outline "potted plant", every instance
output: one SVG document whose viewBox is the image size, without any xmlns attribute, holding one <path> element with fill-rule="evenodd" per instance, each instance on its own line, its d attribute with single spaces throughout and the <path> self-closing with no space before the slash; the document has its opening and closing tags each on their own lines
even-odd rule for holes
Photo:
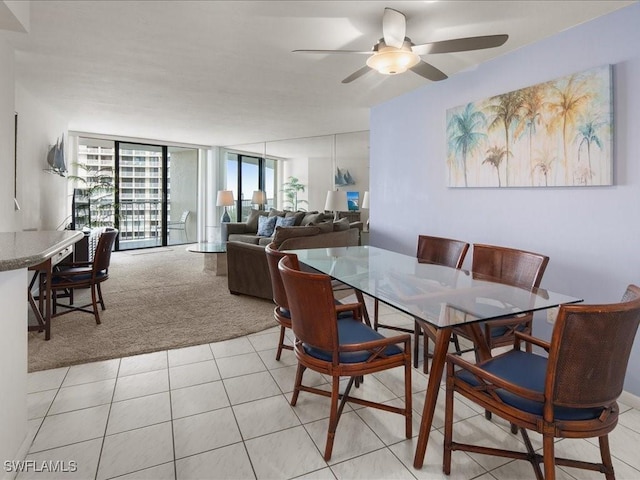
<svg viewBox="0 0 640 480">
<path fill-rule="evenodd" d="M 283 187 L 282 191 L 285 199 L 283 203 L 285 208 L 288 206 L 294 211 L 304 211 L 304 209 L 300 207 L 300 204 L 306 204 L 309 202 L 303 199 L 299 200 L 298 197 L 298 192 L 305 192 L 305 185 L 299 182 L 299 179 L 293 176 L 289 176 L 288 182 L 283 183 Z"/>
</svg>

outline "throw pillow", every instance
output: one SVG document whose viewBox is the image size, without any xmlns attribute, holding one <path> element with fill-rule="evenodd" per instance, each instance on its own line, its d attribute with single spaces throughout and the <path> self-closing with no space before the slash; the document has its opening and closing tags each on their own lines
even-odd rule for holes
<svg viewBox="0 0 640 480">
<path fill-rule="evenodd" d="M 289 218 L 290 217 L 294 218 L 295 222 L 294 221 L 294 226 L 300 226 L 302 221 L 306 214 L 306 212 L 300 211 L 287 211 L 285 214 L 285 218 Z"/>
<path fill-rule="evenodd" d="M 277 248 L 286 240 L 290 238 L 312 236 L 317 235 L 321 232 L 318 227 L 310 226 L 296 226 L 287 228 L 280 227 L 276 227 L 273 239 L 273 241 Z"/>
<path fill-rule="evenodd" d="M 324 219 L 324 215 L 323 213 L 313 212 L 308 212 L 303 218 L 300 224 L 300 225 L 304 226 L 314 224 L 316 224 L 320 222 Z"/>
<path fill-rule="evenodd" d="M 349 230 L 350 226 L 349 222 L 347 218 L 341 218 L 341 219 L 333 223 L 333 231 L 344 231 Z"/>
<path fill-rule="evenodd" d="M 292 217 L 285 217 L 277 216 L 279 217 L 274 217 L 276 218 L 275 227 L 290 227 L 294 226 L 295 222 L 295 217 L 291 216 Z"/>
<path fill-rule="evenodd" d="M 270 217 L 260 216 L 258 219 L 258 223 L 257 236 L 264 236 L 268 237 L 272 235 L 274 231 L 277 218 L 279 218 L 274 216 Z"/>
</svg>

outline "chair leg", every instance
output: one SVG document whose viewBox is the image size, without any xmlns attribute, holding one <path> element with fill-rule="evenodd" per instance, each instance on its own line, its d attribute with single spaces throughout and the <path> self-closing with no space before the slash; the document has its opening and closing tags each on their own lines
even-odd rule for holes
<svg viewBox="0 0 640 480">
<path fill-rule="evenodd" d="M 276 356 L 276 360 L 280 362 L 281 355 L 283 348 L 286 328 L 282 325 L 280 327 L 280 333 L 278 346 Z"/>
<path fill-rule="evenodd" d="M 94 283 L 91 288 L 92 303 L 96 324 L 101 324 L 97 302 L 97 297 L 96 286 Z"/>
<path fill-rule="evenodd" d="M 298 396 L 300 392 L 300 388 L 304 371 L 306 367 L 299 363 L 297 369 L 293 393 L 290 405 L 295 406 L 297 402 Z"/>
<path fill-rule="evenodd" d="M 610 452 L 609 444 L 608 435 L 603 436 L 599 437 L 599 441 L 600 451 L 602 462 L 605 470 L 604 472 L 607 480 L 615 480 L 615 476 L 612 462 Z"/>
<path fill-rule="evenodd" d="M 339 416 L 338 408 L 339 392 L 339 383 L 340 377 L 334 375 L 332 384 L 331 405 L 330 415 L 324 456 L 325 462 L 331 459 L 332 452 Z"/>
<path fill-rule="evenodd" d="M 99 302 L 103 311 L 105 310 L 105 306 L 101 290 L 101 284 L 99 283 L 96 284 L 97 289 Z"/>
<path fill-rule="evenodd" d="M 554 439 L 553 435 L 545 434 L 547 435 L 543 435 L 543 448 L 544 470 L 544 480 L 555 480 L 555 462 L 554 443 Z"/>
</svg>

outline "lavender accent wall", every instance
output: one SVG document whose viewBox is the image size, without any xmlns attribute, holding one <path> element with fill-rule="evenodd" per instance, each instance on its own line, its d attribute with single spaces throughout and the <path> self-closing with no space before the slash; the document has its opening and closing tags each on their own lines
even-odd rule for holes
<svg viewBox="0 0 640 480">
<path fill-rule="evenodd" d="M 635 4 L 518 50 L 440 83 L 425 83 L 424 87 L 372 108 L 370 123 L 370 189 L 371 193 L 370 244 L 413 255 L 419 233 L 463 239 L 471 243 L 490 243 L 549 254 L 550 262 L 542 282 L 544 288 L 584 298 L 589 303 L 618 301 L 629 283 L 640 284 L 640 31 L 640 4 Z M 578 188 L 447 189 L 445 112 L 449 108 L 604 64 L 613 64 L 614 104 L 614 186 Z M 640 338 L 638 334 L 628 369 L 624 390 L 640 397 Z M 535 324 L 535 334 L 548 338 L 552 328 L 541 314 Z M 465 268 L 471 267 L 469 254 Z"/>
</svg>

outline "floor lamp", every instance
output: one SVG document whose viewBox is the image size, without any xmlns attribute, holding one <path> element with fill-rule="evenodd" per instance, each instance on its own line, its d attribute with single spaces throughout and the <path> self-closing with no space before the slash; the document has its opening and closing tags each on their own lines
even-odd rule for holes
<svg viewBox="0 0 640 480">
<path fill-rule="evenodd" d="M 224 206 L 224 211 L 220 222 L 230 222 L 230 218 L 226 208 L 229 206 L 233 206 L 234 204 L 233 192 L 230 190 L 220 190 L 217 194 L 217 199 L 216 206 Z"/>
</svg>

